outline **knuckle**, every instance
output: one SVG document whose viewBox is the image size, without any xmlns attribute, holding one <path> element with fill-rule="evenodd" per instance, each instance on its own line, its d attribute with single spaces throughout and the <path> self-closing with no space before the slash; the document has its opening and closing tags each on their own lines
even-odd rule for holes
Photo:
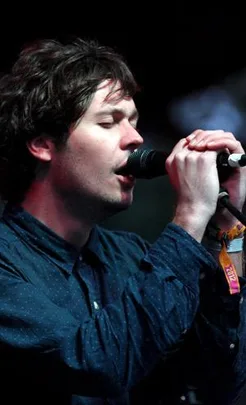
<svg viewBox="0 0 246 405">
<path fill-rule="evenodd" d="M 197 163 L 198 157 L 199 155 L 193 151 L 191 151 L 191 152 L 187 154 L 187 155 L 182 158 L 183 163 L 186 163 L 184 164 L 188 166 L 192 165 L 195 165 Z"/>
<path fill-rule="evenodd" d="M 170 155 L 166 160 L 165 163 L 165 167 L 168 168 L 171 166 L 171 159 L 172 159 Z"/>
<path fill-rule="evenodd" d="M 230 137 L 235 139 L 235 137 L 233 133 L 229 131 L 225 132 L 226 135 Z"/>
<path fill-rule="evenodd" d="M 184 155 L 183 151 L 180 151 L 176 153 L 173 158 L 173 162 L 175 166 L 179 168 L 183 166 L 185 159 L 185 153 Z"/>
<path fill-rule="evenodd" d="M 203 130 L 199 128 L 199 129 L 194 130 L 192 133 L 193 135 L 197 135 L 205 131 L 203 131 Z"/>
</svg>

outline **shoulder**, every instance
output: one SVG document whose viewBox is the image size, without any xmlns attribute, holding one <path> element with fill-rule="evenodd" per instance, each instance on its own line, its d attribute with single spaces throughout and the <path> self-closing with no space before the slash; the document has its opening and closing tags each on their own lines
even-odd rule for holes
<svg viewBox="0 0 246 405">
<path fill-rule="evenodd" d="M 0 271 L 1 275 L 6 275 L 7 273 L 10 275 L 25 278 L 22 268 L 20 264 L 23 260 L 23 242 L 9 225 L 0 217 Z"/>
<path fill-rule="evenodd" d="M 14 248 L 18 242 L 18 239 L 16 233 L 12 230 L 10 226 L 5 223 L 1 217 L 0 220 L 0 255 L 11 251 L 13 254 Z"/>
</svg>

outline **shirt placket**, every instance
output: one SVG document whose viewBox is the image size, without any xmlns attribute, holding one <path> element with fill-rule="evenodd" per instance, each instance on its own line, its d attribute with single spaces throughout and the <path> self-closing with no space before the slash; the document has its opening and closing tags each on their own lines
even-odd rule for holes
<svg viewBox="0 0 246 405">
<path fill-rule="evenodd" d="M 78 272 L 79 276 L 85 285 L 87 289 L 87 291 L 89 303 L 91 314 L 93 316 L 95 316 L 98 310 L 100 310 L 101 306 L 101 302 L 98 283 L 97 281 L 96 272 L 94 268 L 92 266 L 85 262 L 82 255 L 79 256 L 78 265 Z"/>
</svg>

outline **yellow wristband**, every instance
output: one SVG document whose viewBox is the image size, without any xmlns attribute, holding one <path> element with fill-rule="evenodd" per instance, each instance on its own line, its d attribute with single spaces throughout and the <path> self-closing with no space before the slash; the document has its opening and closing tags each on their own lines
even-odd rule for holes
<svg viewBox="0 0 246 405">
<path fill-rule="evenodd" d="M 236 238 L 241 235 L 243 235 L 246 229 L 246 227 L 240 222 L 238 222 L 234 227 L 227 231 L 219 230 L 217 234 L 217 240 L 222 241 L 220 240 L 230 241 Z"/>
</svg>

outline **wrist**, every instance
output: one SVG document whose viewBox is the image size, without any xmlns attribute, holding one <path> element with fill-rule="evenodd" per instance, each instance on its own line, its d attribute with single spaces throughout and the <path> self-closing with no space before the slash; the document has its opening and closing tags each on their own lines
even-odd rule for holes
<svg viewBox="0 0 246 405">
<path fill-rule="evenodd" d="M 231 229 L 238 223 L 238 219 L 232 214 L 227 210 L 225 208 L 223 213 L 223 211 L 221 211 L 217 213 L 212 217 L 211 221 L 216 224 L 216 226 L 220 229 L 224 229 L 222 230 L 227 231 Z"/>
<path fill-rule="evenodd" d="M 215 213 L 211 220 L 216 223 L 219 228 L 224 230 L 229 230 L 233 228 L 238 222 L 238 220 L 230 210 L 220 202 L 222 201 L 224 197 L 228 199 L 229 199 L 229 195 L 226 189 L 222 188 L 221 187 L 218 201 L 217 208 Z M 230 200 L 230 202 L 237 211 L 241 212 L 244 205 L 240 203 L 240 199 L 237 197 L 236 201 Z"/>
<path fill-rule="evenodd" d="M 227 242 L 226 247 L 227 254 L 228 253 L 239 253 L 243 251 L 244 243 L 244 238 L 245 237 L 241 236 Z M 221 252 L 222 246 L 221 247 L 221 242 L 210 239 L 208 239 L 204 238 L 203 245 L 209 250 L 215 251 L 217 252 Z"/>
<path fill-rule="evenodd" d="M 181 227 L 195 239 L 199 242 L 201 242 L 207 225 L 210 217 L 206 213 L 206 215 L 201 212 L 197 212 L 197 209 L 192 209 L 192 207 L 185 207 L 179 205 L 176 210 L 175 215 L 172 222 Z"/>
<path fill-rule="evenodd" d="M 233 226 L 229 229 L 222 229 L 218 226 L 217 222 L 214 221 L 213 217 L 208 223 L 204 234 L 204 238 L 208 240 L 212 240 L 221 242 L 223 241 L 227 242 L 232 240 L 236 238 L 243 238 L 245 233 L 246 227 L 239 221 L 234 219 Z"/>
<path fill-rule="evenodd" d="M 238 222 L 231 229 L 227 230 L 222 230 L 217 227 L 211 220 L 206 229 L 203 242 L 206 248 L 212 252 L 216 252 L 216 255 L 223 270 L 228 284 L 230 294 L 240 293 L 240 284 L 237 272 L 242 275 L 242 264 L 237 261 L 239 257 L 242 258 L 242 254 L 239 253 L 243 251 L 244 234 L 246 227 L 242 223 Z M 235 262 L 235 257 L 237 259 Z"/>
<path fill-rule="evenodd" d="M 241 222 L 237 221 L 235 224 L 235 220 L 233 226 L 229 229 L 221 229 L 215 225 L 214 221 L 210 221 L 206 229 L 203 240 L 203 243 L 209 250 L 220 251 L 224 245 L 225 250 L 229 253 L 234 253 L 239 252 L 243 250 L 244 243 L 244 239 L 245 227 Z"/>
</svg>

